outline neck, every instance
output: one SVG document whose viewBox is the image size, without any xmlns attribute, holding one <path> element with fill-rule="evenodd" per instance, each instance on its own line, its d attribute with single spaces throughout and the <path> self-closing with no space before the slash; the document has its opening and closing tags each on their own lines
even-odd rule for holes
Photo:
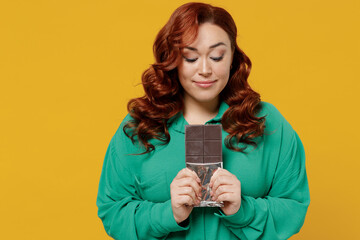
<svg viewBox="0 0 360 240">
<path fill-rule="evenodd" d="M 184 99 L 184 106 L 183 115 L 186 121 L 190 124 L 203 124 L 217 115 L 219 108 L 219 96 L 218 96 L 214 99 L 208 102 L 199 102 L 195 100 L 190 96 L 185 94 Z"/>
</svg>

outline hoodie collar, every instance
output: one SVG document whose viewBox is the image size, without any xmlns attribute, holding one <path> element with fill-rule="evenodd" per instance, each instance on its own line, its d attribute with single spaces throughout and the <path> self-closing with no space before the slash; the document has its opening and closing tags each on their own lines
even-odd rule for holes
<svg viewBox="0 0 360 240">
<path fill-rule="evenodd" d="M 189 124 L 185 119 L 182 111 L 180 111 L 173 117 L 169 119 L 170 127 L 168 128 L 172 128 L 176 131 L 185 134 L 185 125 L 189 125 Z M 229 105 L 223 101 L 221 101 L 219 108 L 218 114 L 213 118 L 206 122 L 205 124 L 220 124 L 223 114 L 229 107 Z"/>
</svg>

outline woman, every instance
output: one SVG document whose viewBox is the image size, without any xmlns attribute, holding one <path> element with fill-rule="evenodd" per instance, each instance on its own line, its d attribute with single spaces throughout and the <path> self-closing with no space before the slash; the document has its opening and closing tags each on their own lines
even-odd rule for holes
<svg viewBox="0 0 360 240">
<path fill-rule="evenodd" d="M 166 24 L 159 32 L 154 44 L 154 54 L 157 62 L 144 72 L 142 80 L 146 96 L 130 100 L 128 104 L 128 114 L 113 137 L 107 150 L 102 171 L 97 199 L 98 213 L 103 222 L 106 232 L 116 239 L 286 239 L 298 232 L 303 224 L 310 200 L 305 165 L 304 148 L 297 134 L 272 104 L 260 101 L 260 95 L 252 90 L 247 81 L 251 66 L 250 60 L 236 44 L 237 29 L 231 15 L 223 9 L 202 3 L 188 3 L 177 8 Z M 195 172 L 185 168 L 184 127 L 188 124 L 222 124 L 224 169 L 217 169 L 210 181 L 212 200 L 225 202 L 222 208 L 194 208 L 199 202 L 200 188 L 199 179 Z"/>
</svg>

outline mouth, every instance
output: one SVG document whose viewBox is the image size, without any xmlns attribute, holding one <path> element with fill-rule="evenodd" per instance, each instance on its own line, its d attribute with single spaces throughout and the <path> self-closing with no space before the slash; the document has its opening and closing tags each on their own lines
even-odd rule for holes
<svg viewBox="0 0 360 240">
<path fill-rule="evenodd" d="M 202 88 L 207 88 L 212 86 L 217 80 L 212 80 L 214 81 L 194 81 L 194 83 L 198 86 Z"/>
</svg>

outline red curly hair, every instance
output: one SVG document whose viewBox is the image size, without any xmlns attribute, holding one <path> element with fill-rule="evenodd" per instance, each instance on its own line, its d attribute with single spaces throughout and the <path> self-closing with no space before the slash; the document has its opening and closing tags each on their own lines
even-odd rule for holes
<svg viewBox="0 0 360 240">
<path fill-rule="evenodd" d="M 265 122 L 265 116 L 261 117 L 254 116 L 261 110 L 259 94 L 251 89 L 247 81 L 251 68 L 251 61 L 236 43 L 237 29 L 234 21 L 230 14 L 222 8 L 216 7 L 209 4 L 190 2 L 181 6 L 174 11 L 169 20 L 159 32 L 152 47 L 156 61 L 142 75 L 142 83 L 145 93 L 143 97 L 131 99 L 128 103 L 127 108 L 133 120 L 128 122 L 122 130 L 133 142 L 137 141 L 143 144 L 146 150 L 140 154 L 145 154 L 154 150 L 155 146 L 149 142 L 152 138 L 160 141 L 162 145 L 170 142 L 170 136 L 168 130 L 168 120 L 184 109 L 183 98 L 183 89 L 178 78 L 177 67 L 181 60 L 181 49 L 190 44 L 196 39 L 199 25 L 208 22 L 221 27 L 229 36 L 233 53 L 233 60 L 228 83 L 220 95 L 220 99 L 226 102 L 229 107 L 222 117 L 221 121 L 224 131 L 229 133 L 225 140 L 226 147 L 235 151 L 244 152 L 245 148 L 235 147 L 239 143 L 245 143 L 256 147 L 257 143 L 253 139 L 264 134 Z"/>
</svg>

